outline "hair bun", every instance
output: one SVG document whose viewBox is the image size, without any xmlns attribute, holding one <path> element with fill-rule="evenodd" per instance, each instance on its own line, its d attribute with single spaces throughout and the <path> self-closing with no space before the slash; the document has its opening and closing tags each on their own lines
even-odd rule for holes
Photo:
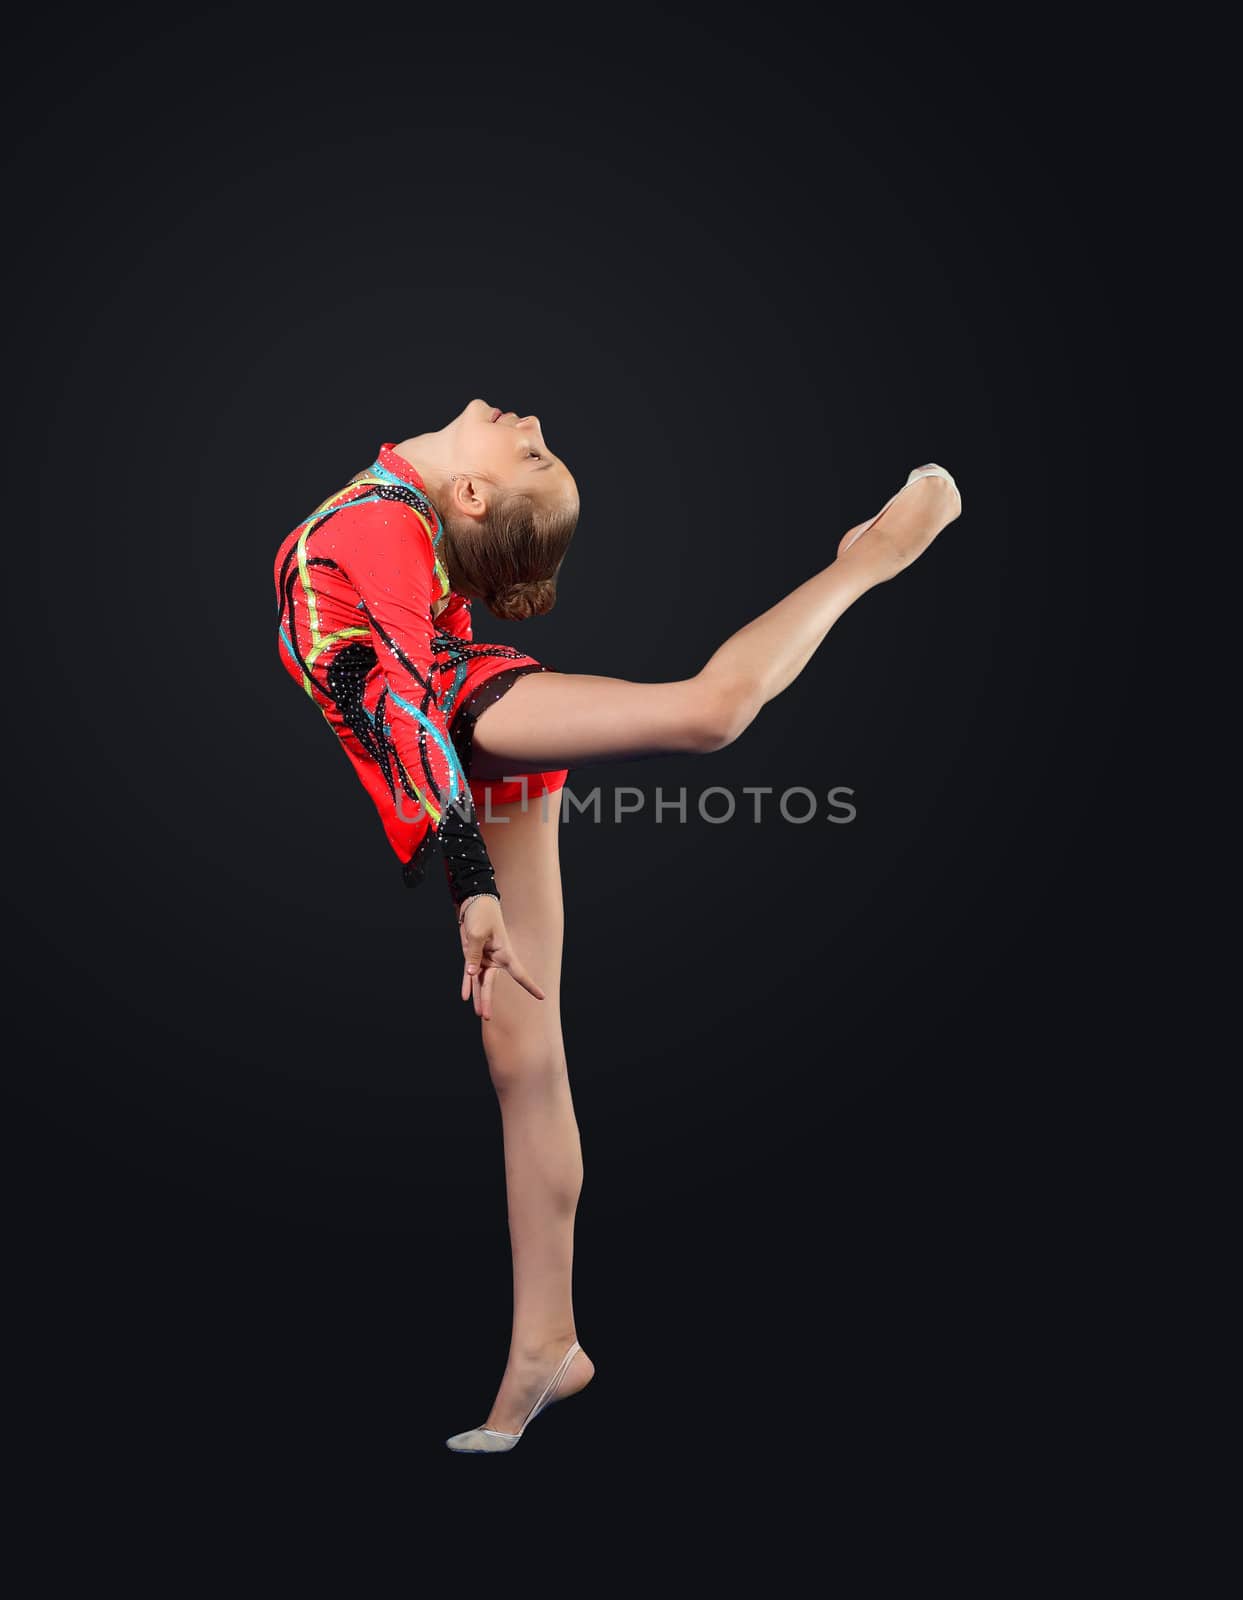
<svg viewBox="0 0 1243 1600">
<path fill-rule="evenodd" d="M 508 586 L 487 597 L 485 602 L 490 610 L 496 617 L 506 620 L 522 620 L 549 612 L 555 603 L 556 593 L 555 581 L 551 579 L 540 579 Z"/>
</svg>

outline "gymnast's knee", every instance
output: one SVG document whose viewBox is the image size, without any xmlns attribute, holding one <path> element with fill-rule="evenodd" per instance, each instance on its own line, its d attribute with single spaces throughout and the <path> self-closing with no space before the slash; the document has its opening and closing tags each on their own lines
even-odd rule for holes
<svg viewBox="0 0 1243 1600">
<path fill-rule="evenodd" d="M 754 719 L 759 709 L 759 702 L 752 684 L 746 679 L 703 671 L 687 683 L 687 709 L 683 720 L 684 752 L 696 754 L 705 754 L 722 749 L 734 742 Z"/>
<path fill-rule="evenodd" d="M 527 1089 L 541 1084 L 551 1086 L 567 1075 L 567 1059 L 561 1039 L 550 1036 L 545 1030 L 517 1029 L 498 1021 L 495 1016 L 482 1024 L 483 1045 L 492 1083 L 498 1095 L 515 1088 Z M 498 981 L 513 982 L 503 976 Z"/>
</svg>

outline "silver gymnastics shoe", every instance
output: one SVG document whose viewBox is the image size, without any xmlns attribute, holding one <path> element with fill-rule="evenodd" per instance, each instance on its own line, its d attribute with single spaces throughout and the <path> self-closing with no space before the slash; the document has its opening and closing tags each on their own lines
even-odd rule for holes
<svg viewBox="0 0 1243 1600">
<path fill-rule="evenodd" d="M 463 1453 L 492 1453 L 512 1450 L 536 1416 L 557 1398 L 555 1391 L 566 1375 L 580 1345 L 576 1340 L 561 1361 L 555 1373 L 526 1417 L 518 1433 L 512 1434 L 484 1427 L 477 1427 L 450 1437 L 445 1442 L 452 1451 Z"/>
<path fill-rule="evenodd" d="M 878 521 L 903 491 L 907 487 L 921 478 L 939 476 L 949 483 L 958 497 L 960 515 L 962 507 L 962 496 L 952 475 L 944 468 L 933 462 L 912 470 L 902 488 L 893 495 L 873 517 L 847 535 L 839 547 L 838 556 L 842 555 Z"/>
</svg>

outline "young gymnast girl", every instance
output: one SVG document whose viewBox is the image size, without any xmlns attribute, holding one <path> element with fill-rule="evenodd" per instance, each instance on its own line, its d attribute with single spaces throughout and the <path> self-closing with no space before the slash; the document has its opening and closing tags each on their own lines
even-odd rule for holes
<svg viewBox="0 0 1243 1600">
<path fill-rule="evenodd" d="M 875 515 L 843 535 L 834 561 L 725 641 L 689 679 L 652 683 L 563 672 L 513 648 L 474 640 L 470 606 L 477 599 L 499 618 L 523 619 L 552 609 L 558 571 L 578 522 L 580 502 L 575 478 L 545 441 L 539 421 L 472 400 L 444 428 L 380 446 L 376 459 L 296 526 L 279 545 L 274 568 L 280 661 L 325 717 L 372 799 L 410 887 L 423 882 L 433 854 L 442 860 L 465 959 L 459 998 L 473 1001 L 502 1117 L 513 1269 L 513 1316 L 508 1363 L 485 1423 L 445 1441 L 457 1453 L 511 1451 L 540 1410 L 585 1388 L 595 1368 L 577 1338 L 571 1290 L 574 1219 L 584 1174 L 560 1024 L 559 989 L 564 928 L 558 850 L 561 804 L 568 768 L 671 753 L 702 754 L 726 747 L 800 673 L 837 619 L 863 594 L 909 566 L 962 510 L 952 475 L 935 463 L 919 467 Z"/>
</svg>

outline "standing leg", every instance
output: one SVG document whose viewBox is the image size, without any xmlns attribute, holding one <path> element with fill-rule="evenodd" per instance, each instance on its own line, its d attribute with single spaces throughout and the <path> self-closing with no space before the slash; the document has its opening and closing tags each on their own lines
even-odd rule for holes
<svg viewBox="0 0 1243 1600">
<path fill-rule="evenodd" d="M 573 1231 L 583 1176 L 581 1145 L 571 1095 L 560 1017 L 560 980 L 564 925 L 559 856 L 559 829 L 563 789 L 528 801 L 478 808 L 485 842 L 494 868 L 508 932 L 546 998 L 538 1001 L 502 971 L 495 975 L 490 1019 L 481 1022 L 483 1044 L 502 1117 L 510 1234 L 513 1260 L 513 1319 L 508 1363 L 485 1426 L 515 1433 L 577 1335 L 572 1300 Z M 595 1369 L 585 1351 L 578 1351 L 557 1390 L 558 1399 L 577 1392 L 589 1382 Z"/>
</svg>

